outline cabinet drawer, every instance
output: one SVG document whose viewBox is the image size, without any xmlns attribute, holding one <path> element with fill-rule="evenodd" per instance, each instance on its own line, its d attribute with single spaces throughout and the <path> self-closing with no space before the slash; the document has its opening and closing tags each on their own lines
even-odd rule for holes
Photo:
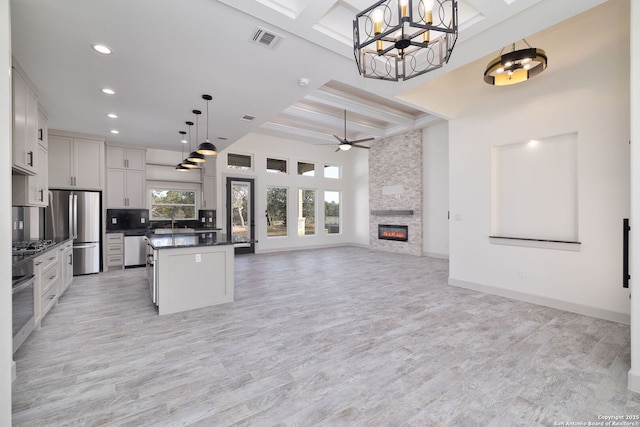
<svg viewBox="0 0 640 427">
<path fill-rule="evenodd" d="M 106 235 L 106 239 L 108 244 L 115 243 L 123 243 L 123 234 L 121 233 L 109 233 Z"/>
<path fill-rule="evenodd" d="M 46 315 L 53 305 L 57 302 L 58 296 L 58 286 L 54 286 L 56 285 L 50 287 L 48 291 L 44 293 L 41 297 L 41 320 Z M 56 282 L 57 285 L 57 279 Z"/>
<path fill-rule="evenodd" d="M 57 265 L 58 261 L 58 251 L 52 250 L 54 251 L 50 251 L 34 260 L 34 268 L 40 268 L 42 271 L 50 269 L 53 265 Z"/>
<path fill-rule="evenodd" d="M 107 247 L 107 255 L 122 255 L 123 253 L 123 245 L 121 244 L 108 244 Z"/>
<path fill-rule="evenodd" d="M 42 295 L 49 292 L 51 288 L 57 284 L 59 275 L 58 264 L 51 266 L 47 269 L 43 270 L 41 274 L 41 291 Z"/>
<path fill-rule="evenodd" d="M 107 260 L 107 266 L 109 267 L 113 267 L 122 266 L 123 264 L 123 256 L 121 255 L 108 255 Z"/>
</svg>

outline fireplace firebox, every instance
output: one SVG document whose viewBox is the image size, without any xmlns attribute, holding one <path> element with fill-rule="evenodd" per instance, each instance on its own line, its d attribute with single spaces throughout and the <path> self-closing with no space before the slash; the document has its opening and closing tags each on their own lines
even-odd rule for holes
<svg viewBox="0 0 640 427">
<path fill-rule="evenodd" d="M 398 225 L 378 224 L 378 239 L 383 240 L 404 241 L 404 242 L 408 241 L 408 225 Z"/>
</svg>

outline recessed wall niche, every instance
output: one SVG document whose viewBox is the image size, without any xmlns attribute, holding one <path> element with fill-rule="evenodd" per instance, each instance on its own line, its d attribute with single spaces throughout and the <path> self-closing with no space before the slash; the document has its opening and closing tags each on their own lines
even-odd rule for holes
<svg viewBox="0 0 640 427">
<path fill-rule="evenodd" d="M 510 144 L 493 146 L 492 189 L 492 236 L 519 239 L 544 240 L 567 242 L 578 242 L 578 133 L 571 133 L 546 138 Z"/>
</svg>

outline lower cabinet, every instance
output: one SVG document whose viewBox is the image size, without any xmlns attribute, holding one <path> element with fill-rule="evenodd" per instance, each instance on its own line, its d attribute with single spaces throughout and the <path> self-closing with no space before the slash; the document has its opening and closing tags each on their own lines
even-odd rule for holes
<svg viewBox="0 0 640 427">
<path fill-rule="evenodd" d="M 124 237 L 123 233 L 107 233 L 106 238 L 107 262 L 107 269 L 124 268 Z"/>
<path fill-rule="evenodd" d="M 62 246 L 59 250 L 60 256 L 59 262 L 61 275 L 61 281 L 60 286 L 61 290 L 60 294 L 67 290 L 73 281 L 73 244 L 71 240 Z"/>
<path fill-rule="evenodd" d="M 35 276 L 34 299 L 34 317 L 36 328 L 39 328 L 42 320 L 53 306 L 57 303 L 59 298 L 71 284 L 73 280 L 73 242 L 70 240 L 58 247 L 46 252 L 34 259 L 34 272 Z"/>
<path fill-rule="evenodd" d="M 51 250 L 38 257 L 34 261 L 34 272 L 36 277 L 34 297 L 35 301 L 35 324 L 39 328 L 41 321 L 44 317 L 57 301 L 60 291 L 59 286 L 60 278 L 59 255 L 57 250 Z"/>
</svg>

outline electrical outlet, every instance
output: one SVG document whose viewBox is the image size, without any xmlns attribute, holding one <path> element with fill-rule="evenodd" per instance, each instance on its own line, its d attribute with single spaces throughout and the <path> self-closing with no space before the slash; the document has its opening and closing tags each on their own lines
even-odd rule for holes
<svg viewBox="0 0 640 427">
<path fill-rule="evenodd" d="M 117 224 L 117 218 L 113 217 L 115 218 L 111 218 L 112 225 L 113 224 Z"/>
<path fill-rule="evenodd" d="M 196 254 L 195 257 L 195 261 L 196 263 L 200 263 L 201 261 L 201 254 Z"/>
<path fill-rule="evenodd" d="M 526 277 L 525 272 L 521 271 L 518 271 L 518 278 L 523 279 L 527 278 Z"/>
</svg>

